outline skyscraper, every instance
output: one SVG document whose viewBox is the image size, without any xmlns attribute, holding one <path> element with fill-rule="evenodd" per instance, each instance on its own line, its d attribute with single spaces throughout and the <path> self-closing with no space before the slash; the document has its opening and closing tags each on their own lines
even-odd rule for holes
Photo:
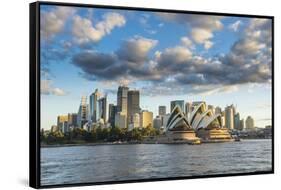
<svg viewBox="0 0 281 190">
<path fill-rule="evenodd" d="M 68 115 L 59 115 L 57 118 L 57 125 L 59 129 L 59 130 L 63 132 L 64 130 L 65 121 L 67 124 L 68 120 Z"/>
<path fill-rule="evenodd" d="M 158 111 L 158 115 L 160 116 L 164 116 L 166 113 L 166 106 L 159 106 Z"/>
<path fill-rule="evenodd" d="M 238 129 L 242 131 L 244 128 L 245 125 L 244 122 L 245 124 L 244 119 L 241 119 L 240 122 L 240 129 Z"/>
<path fill-rule="evenodd" d="M 221 108 L 217 106 L 215 109 L 215 114 L 222 114 L 222 109 Z"/>
<path fill-rule="evenodd" d="M 127 118 L 127 108 L 128 96 L 128 92 L 129 88 L 125 86 L 120 86 L 118 87 L 117 98 L 117 112 L 122 112 Z"/>
<path fill-rule="evenodd" d="M 173 100 L 175 101 L 171 101 L 170 104 L 170 112 L 172 112 L 172 111 L 177 104 L 181 109 L 182 113 L 184 110 L 184 100 Z"/>
<path fill-rule="evenodd" d="M 227 106 L 225 109 L 225 124 L 226 128 L 231 129 L 235 128 L 234 127 L 234 108 L 232 104 L 231 106 Z"/>
<path fill-rule="evenodd" d="M 246 120 L 246 129 L 251 130 L 255 129 L 254 128 L 254 119 L 250 116 L 248 116 Z"/>
<path fill-rule="evenodd" d="M 129 124 L 133 122 L 133 117 L 135 113 L 139 113 L 140 111 L 140 94 L 138 90 L 130 90 L 128 91 L 128 95 L 127 112 L 128 112 L 127 115 L 127 123 Z"/>
<path fill-rule="evenodd" d="M 102 119 L 105 124 L 107 121 L 107 96 L 105 96 L 103 97 L 98 100 L 99 114 L 98 113 L 99 117 L 98 119 L 100 120 Z"/>
<path fill-rule="evenodd" d="M 109 104 L 109 108 L 108 121 L 111 125 L 111 127 L 114 127 L 115 125 L 115 116 L 117 112 L 117 106 L 113 104 Z"/>
<path fill-rule="evenodd" d="M 80 105 L 78 111 L 77 122 L 79 127 L 82 128 L 83 128 L 83 125 L 88 122 L 89 108 L 87 107 L 89 107 L 87 103 L 87 98 L 86 96 L 82 96 Z"/>
<path fill-rule="evenodd" d="M 95 93 L 94 91 L 90 96 L 90 118 L 92 121 L 93 122 L 97 122 L 98 116 L 97 114 L 98 110 L 98 100 L 100 97 L 100 92 L 99 94 L 98 89 L 95 89 Z"/>
<path fill-rule="evenodd" d="M 128 127 L 127 126 L 127 120 L 125 115 L 123 114 L 125 113 L 119 112 L 115 115 L 115 127 L 124 128 Z"/>
<path fill-rule="evenodd" d="M 77 127 L 77 113 L 68 113 L 68 123 L 69 127 L 73 127 L 73 128 Z"/>
<path fill-rule="evenodd" d="M 153 127 L 159 129 L 160 129 L 162 125 L 162 118 L 161 117 L 163 116 L 157 116 L 157 117 L 153 119 Z"/>
<path fill-rule="evenodd" d="M 153 112 L 150 112 L 145 110 L 141 112 L 140 115 L 140 127 L 147 128 L 145 127 L 152 126 L 153 128 Z"/>
<path fill-rule="evenodd" d="M 234 117 L 234 129 L 239 130 L 240 130 L 240 114 L 238 113 L 236 113 Z"/>
</svg>

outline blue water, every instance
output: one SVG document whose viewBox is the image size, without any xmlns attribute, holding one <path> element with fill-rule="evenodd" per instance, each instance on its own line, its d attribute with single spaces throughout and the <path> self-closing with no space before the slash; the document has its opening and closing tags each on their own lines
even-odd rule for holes
<svg viewBox="0 0 281 190">
<path fill-rule="evenodd" d="M 234 173 L 264 171 L 270 171 L 272 166 L 271 160 L 272 153 L 271 140 L 244 140 L 240 142 L 219 143 L 195 145 L 188 145 L 184 144 L 180 145 L 154 144 L 116 145 L 82 146 L 47 148 L 41 148 L 41 185 L 69 184 L 76 183 L 80 183 L 136 179 L 144 179 L 201 175 Z"/>
</svg>

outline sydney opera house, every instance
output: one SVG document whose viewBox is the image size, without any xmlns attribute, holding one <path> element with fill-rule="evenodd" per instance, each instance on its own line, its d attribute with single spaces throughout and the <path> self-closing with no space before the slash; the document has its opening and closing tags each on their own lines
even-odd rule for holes
<svg viewBox="0 0 281 190">
<path fill-rule="evenodd" d="M 193 105 L 191 113 L 185 115 L 179 106 L 175 106 L 171 113 L 166 125 L 164 137 L 159 141 L 165 141 L 168 143 L 182 143 L 186 142 L 189 143 L 196 144 L 200 142 L 225 142 L 233 140 L 227 129 L 222 126 L 221 115 L 213 113 L 213 111 L 207 108 L 206 102 L 200 102 Z"/>
</svg>

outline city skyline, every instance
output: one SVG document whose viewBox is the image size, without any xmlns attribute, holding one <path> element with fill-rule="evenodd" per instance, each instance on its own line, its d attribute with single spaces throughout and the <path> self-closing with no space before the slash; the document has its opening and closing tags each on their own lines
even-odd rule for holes
<svg viewBox="0 0 281 190">
<path fill-rule="evenodd" d="M 271 25 L 270 20 L 239 17 L 223 17 L 203 15 L 181 15 L 147 12 L 134 12 L 128 11 L 48 6 L 41 6 L 41 13 L 42 24 L 41 31 L 41 114 L 42 128 L 48 129 L 56 119 L 57 115 L 76 112 L 82 95 L 89 96 L 96 88 L 107 95 L 108 103 L 116 103 L 117 87 L 122 84 L 127 84 L 132 89 L 140 89 L 140 107 L 152 111 L 154 116 L 158 115 L 158 105 L 166 105 L 170 111 L 170 101 L 177 100 L 192 101 L 205 101 L 210 104 L 222 107 L 233 104 L 238 106 L 240 117 L 245 119 L 250 114 L 255 120 L 256 126 L 261 127 L 271 124 L 271 35 Z M 172 31 L 177 31 L 175 35 L 169 35 Z"/>
<path fill-rule="evenodd" d="M 94 118 L 92 114 L 92 109 L 90 105 L 93 103 L 90 97 L 89 103 L 87 100 L 88 96 L 82 96 L 78 111 L 78 113 L 72 112 L 57 115 L 57 125 L 61 128 L 60 130 L 64 131 L 63 127 L 66 123 L 67 128 L 71 127 L 69 126 L 83 128 L 88 121 L 92 124 L 96 124 L 100 123 L 100 119 L 102 119 L 102 123 L 107 124 L 111 126 L 105 125 L 105 127 L 115 127 L 116 117 L 120 118 L 120 114 L 125 116 L 124 118 L 126 121 L 123 127 L 129 128 L 131 130 L 130 124 L 135 125 L 133 120 L 133 116 L 136 112 L 140 118 L 143 112 L 148 112 L 152 113 L 151 118 L 151 123 L 153 127 L 154 120 L 160 119 L 162 122 L 161 126 L 166 127 L 163 121 L 164 117 L 169 117 L 171 112 L 177 105 L 186 116 L 188 118 L 193 111 L 194 108 L 204 102 L 208 109 L 212 110 L 213 114 L 221 114 L 222 118 L 222 122 L 224 127 L 230 129 L 242 130 L 243 129 L 252 129 L 259 126 L 254 125 L 255 119 L 250 115 L 244 118 L 240 117 L 240 113 L 236 106 L 232 104 L 224 107 L 221 107 L 217 105 L 208 104 L 206 101 L 196 101 L 192 102 L 181 100 L 173 100 L 169 102 L 170 107 L 163 105 L 159 105 L 157 108 L 158 112 L 155 114 L 150 110 L 144 109 L 139 105 L 141 98 L 139 97 L 140 91 L 135 89 L 133 90 L 126 86 L 119 86 L 116 96 L 117 100 L 117 104 L 109 102 L 107 104 L 107 94 L 103 95 L 98 89 L 95 89 L 93 93 L 89 97 L 94 95 L 98 97 L 94 100 L 100 105 L 94 108 L 98 110 Z M 69 125 L 67 123 L 71 115 L 78 115 L 77 120 L 77 126 L 72 124 L 74 119 L 71 119 Z M 81 114 L 81 109 L 84 105 L 84 113 L 81 115 L 84 115 L 84 123 L 81 122 L 81 118 L 79 118 Z M 132 96 L 133 94 L 137 95 L 137 99 L 134 101 L 132 101 L 133 97 Z M 165 110 L 165 114 L 160 114 L 160 109 L 162 110 L 161 113 L 163 113 L 163 109 Z M 166 112 L 167 108 L 170 108 L 171 111 Z M 118 108 L 118 99 L 119 101 L 120 108 Z M 147 127 L 145 126 L 139 125 L 138 127 Z M 99 103 L 105 101 L 105 103 L 101 104 Z M 56 125 L 51 125 L 50 130 L 51 128 Z M 133 110 L 132 107 L 137 107 Z M 138 118 L 139 122 L 142 120 Z M 189 107 L 187 111 L 187 106 Z M 267 126 L 263 126 L 262 128 Z M 114 114 L 111 116 L 109 115 Z"/>
</svg>

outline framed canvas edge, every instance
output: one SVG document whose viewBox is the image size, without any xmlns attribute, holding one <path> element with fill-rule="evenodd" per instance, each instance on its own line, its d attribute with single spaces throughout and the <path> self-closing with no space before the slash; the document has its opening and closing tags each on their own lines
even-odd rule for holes
<svg viewBox="0 0 281 190">
<path fill-rule="evenodd" d="M 274 146 L 275 142 L 274 125 L 274 85 L 275 87 L 274 78 L 274 16 L 264 15 L 243 14 L 201 11 L 178 10 L 141 7 L 130 7 L 124 6 L 102 5 L 88 4 L 76 3 L 54 2 L 44 1 L 38 1 L 29 4 L 29 63 L 30 70 L 29 77 L 29 186 L 37 189 L 46 188 L 69 187 L 81 186 L 102 185 L 118 184 L 129 183 L 150 182 L 176 180 L 197 179 L 206 178 L 229 177 L 255 175 L 270 174 L 274 174 L 275 169 L 274 158 L 275 147 Z M 40 180 L 41 175 L 40 168 L 40 118 L 40 53 L 40 5 L 66 6 L 100 8 L 124 10 L 147 11 L 173 13 L 181 13 L 203 15 L 224 16 L 271 19 L 272 23 L 272 65 L 271 104 L 272 118 L 271 122 L 272 126 L 272 166 L 271 170 L 265 171 L 259 171 L 243 173 L 204 175 L 192 176 L 174 177 L 132 180 L 112 181 L 99 182 L 79 183 L 65 184 L 41 185 Z"/>
</svg>

